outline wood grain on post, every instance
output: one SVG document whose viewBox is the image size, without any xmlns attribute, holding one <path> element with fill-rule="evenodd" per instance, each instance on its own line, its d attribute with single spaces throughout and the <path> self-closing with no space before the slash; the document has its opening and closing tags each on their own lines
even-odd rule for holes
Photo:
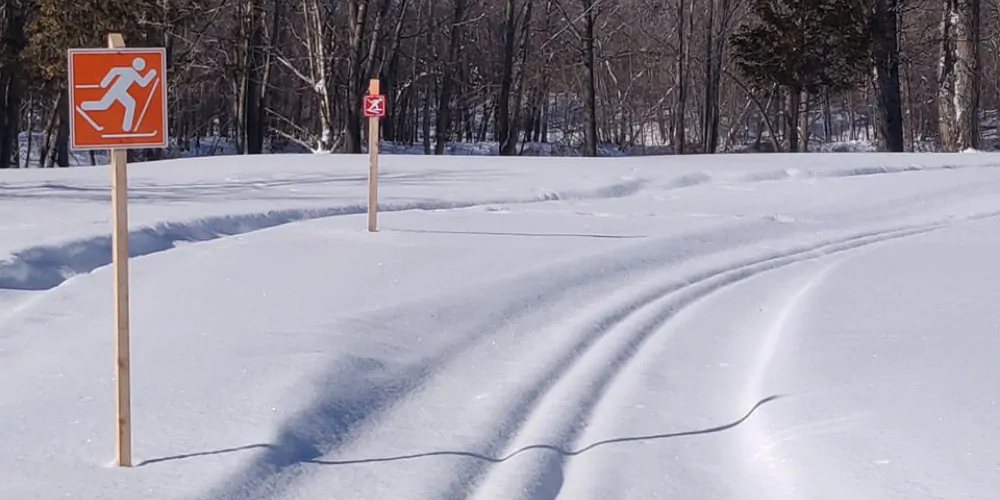
<svg viewBox="0 0 1000 500">
<path fill-rule="evenodd" d="M 369 232 L 377 232 L 378 191 L 378 173 L 379 117 L 369 117 L 369 157 L 370 161 L 369 178 L 368 221 L 368 228 Z M 378 95 L 380 92 L 380 83 L 378 79 L 370 80 L 369 95 Z"/>
<path fill-rule="evenodd" d="M 131 436 L 130 388 L 130 347 L 128 261 L 128 217 L 127 194 L 127 149 L 109 151 L 112 173 L 112 258 L 114 278 L 114 316 L 115 342 L 116 430 L 116 457 L 118 466 L 132 467 Z M 109 34 L 108 39 L 108 48 L 124 48 L 125 44 L 121 34 Z"/>
</svg>

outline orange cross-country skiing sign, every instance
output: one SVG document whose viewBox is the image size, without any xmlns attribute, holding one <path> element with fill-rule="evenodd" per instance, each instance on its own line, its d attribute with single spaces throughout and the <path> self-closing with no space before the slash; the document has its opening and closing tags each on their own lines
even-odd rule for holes
<svg viewBox="0 0 1000 500">
<path fill-rule="evenodd" d="M 167 148 L 167 124 L 166 53 L 164 48 L 75 48 L 68 51 L 68 95 L 71 108 L 70 130 L 71 148 L 76 150 L 107 149 Z"/>
</svg>

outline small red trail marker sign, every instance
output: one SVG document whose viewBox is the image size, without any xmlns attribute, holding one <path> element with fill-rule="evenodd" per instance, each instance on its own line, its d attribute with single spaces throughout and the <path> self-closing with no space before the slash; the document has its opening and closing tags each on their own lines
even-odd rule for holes
<svg viewBox="0 0 1000 500">
<path fill-rule="evenodd" d="M 363 108 L 365 117 L 370 118 L 381 118 L 385 116 L 386 112 L 385 101 L 386 103 L 385 95 L 374 95 L 370 94 L 364 96 Z"/>
</svg>

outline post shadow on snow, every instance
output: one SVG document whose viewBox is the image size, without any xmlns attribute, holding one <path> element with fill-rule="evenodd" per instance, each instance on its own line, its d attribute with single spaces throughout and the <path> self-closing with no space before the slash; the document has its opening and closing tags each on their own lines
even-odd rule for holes
<svg viewBox="0 0 1000 500">
<path fill-rule="evenodd" d="M 344 364 L 340 369 L 326 375 L 319 386 L 334 386 L 343 380 L 363 381 L 337 392 L 335 397 L 320 397 L 308 411 L 300 413 L 284 424 L 273 442 L 252 444 L 237 447 L 154 458 L 140 462 L 138 466 L 202 457 L 222 455 L 254 450 L 263 450 L 263 454 L 252 461 L 245 476 L 252 481 L 265 481 L 268 476 L 295 464 L 307 463 L 324 455 L 321 449 L 331 449 L 347 441 L 362 423 L 373 414 L 392 404 L 395 396 L 413 389 L 426 380 L 430 373 L 426 366 L 413 366 L 398 374 L 391 371 L 378 360 L 364 358 L 353 358 L 340 361 Z"/>
<path fill-rule="evenodd" d="M 273 466 L 284 467 L 297 463 L 305 463 L 334 466 L 353 465 L 405 461 L 425 458 L 442 457 L 460 457 L 496 463 L 506 462 L 521 454 L 531 451 L 550 451 L 566 457 L 578 456 L 598 448 L 616 444 L 657 441 L 718 433 L 733 429 L 744 423 L 761 407 L 771 402 L 788 396 L 779 394 L 770 396 L 759 401 L 745 414 L 736 421 L 710 428 L 668 433 L 633 436 L 609 439 L 592 443 L 579 449 L 571 450 L 548 444 L 539 444 L 526 446 L 500 458 L 467 451 L 438 451 L 396 456 L 332 461 L 317 459 L 322 454 L 312 445 L 302 447 L 304 442 L 297 438 L 291 445 L 255 444 L 233 448 L 156 458 L 141 462 L 139 466 L 206 456 L 218 455 L 265 448 Z M 287 452 L 293 449 L 298 451 L 292 454 Z M 294 437 L 289 435 L 284 438 Z"/>
<path fill-rule="evenodd" d="M 257 449 L 270 449 L 273 445 L 266 444 L 253 444 L 250 445 L 204 452 L 196 452 L 171 456 L 157 458 L 141 461 L 137 466 L 141 467 L 158 463 L 165 462 L 183 460 L 193 458 L 222 455 Z"/>
<path fill-rule="evenodd" d="M 418 229 L 406 229 L 388 228 L 383 231 L 390 232 L 413 233 L 431 234 L 500 236 L 533 237 L 556 237 L 579 238 L 616 239 L 639 239 L 646 238 L 646 235 L 626 235 L 604 234 L 570 233 L 538 233 L 516 232 L 470 231 L 472 230 L 440 230 Z"/>
</svg>

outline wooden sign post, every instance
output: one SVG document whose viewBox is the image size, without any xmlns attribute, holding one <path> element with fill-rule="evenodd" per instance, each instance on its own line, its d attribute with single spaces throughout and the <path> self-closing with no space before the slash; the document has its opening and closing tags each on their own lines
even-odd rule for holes
<svg viewBox="0 0 1000 500">
<path fill-rule="evenodd" d="M 108 48 L 86 48 L 70 49 L 68 55 L 68 97 L 71 105 L 70 134 L 71 148 L 75 150 L 108 150 L 112 172 L 111 187 L 112 219 L 112 259 L 114 279 L 114 311 L 116 446 L 116 461 L 119 466 L 132 467 L 131 432 L 130 346 L 128 264 L 127 149 L 167 147 L 166 51 L 162 48 L 126 48 L 122 35 L 114 33 L 108 36 Z"/>
<path fill-rule="evenodd" d="M 370 81 L 369 93 L 364 96 L 363 107 L 364 116 L 369 119 L 369 159 L 370 163 L 369 174 L 368 219 L 368 232 L 377 232 L 378 190 L 378 166 L 380 123 L 380 119 L 386 115 L 386 97 L 380 94 L 380 82 L 377 78 Z"/>
</svg>

